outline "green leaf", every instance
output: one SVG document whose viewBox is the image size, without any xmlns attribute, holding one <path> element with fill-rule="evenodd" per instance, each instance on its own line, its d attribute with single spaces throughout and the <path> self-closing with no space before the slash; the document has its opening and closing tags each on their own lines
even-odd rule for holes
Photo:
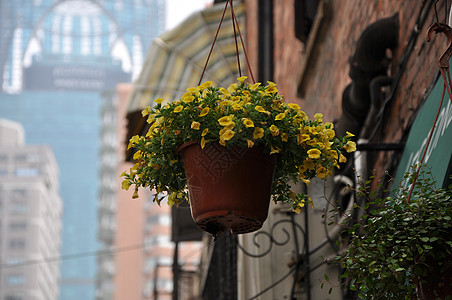
<svg viewBox="0 0 452 300">
<path fill-rule="evenodd" d="M 423 248 L 416 244 L 416 247 L 419 254 L 422 254 L 424 250 L 423 249 Z"/>
<path fill-rule="evenodd" d="M 327 274 L 325 274 L 324 277 L 326 281 L 329 281 L 329 278 Z"/>
</svg>

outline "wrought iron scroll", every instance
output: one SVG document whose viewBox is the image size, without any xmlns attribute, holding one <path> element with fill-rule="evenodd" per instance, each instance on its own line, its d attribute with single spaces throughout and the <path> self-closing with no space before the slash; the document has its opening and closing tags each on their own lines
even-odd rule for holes
<svg viewBox="0 0 452 300">
<path fill-rule="evenodd" d="M 263 257 L 270 253 L 274 245 L 279 246 L 283 246 L 287 244 L 291 241 L 291 235 L 288 230 L 284 227 L 281 226 L 284 224 L 288 224 L 291 226 L 293 226 L 301 232 L 303 237 L 305 236 L 305 232 L 303 228 L 298 224 L 290 219 L 284 219 L 278 221 L 274 223 L 269 232 L 261 230 L 253 234 L 253 241 L 254 245 L 258 248 L 262 247 L 261 243 L 259 243 L 258 238 L 262 236 L 266 238 L 269 242 L 267 247 L 260 253 L 254 254 L 245 249 L 239 242 L 236 235 L 235 240 L 238 248 L 246 255 L 250 257 L 257 258 Z M 284 234 L 281 240 L 274 237 L 275 230 L 280 228 Z"/>
</svg>

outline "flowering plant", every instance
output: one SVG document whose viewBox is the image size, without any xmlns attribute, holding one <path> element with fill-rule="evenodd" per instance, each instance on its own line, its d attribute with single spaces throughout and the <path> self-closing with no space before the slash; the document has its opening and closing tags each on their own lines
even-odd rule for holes
<svg viewBox="0 0 452 300">
<path fill-rule="evenodd" d="M 159 205 L 162 198 L 158 195 L 164 192 L 168 195 L 168 204 L 172 205 L 188 199 L 186 187 L 187 183 L 183 163 L 179 157 L 178 149 L 183 144 L 190 141 L 198 141 L 202 149 L 211 143 L 218 143 L 225 147 L 237 146 L 245 148 L 262 147 L 264 152 L 277 157 L 272 189 L 273 200 L 292 203 L 294 210 L 299 212 L 304 203 L 304 197 L 298 197 L 290 190 L 289 181 L 297 182 L 301 180 L 308 184 L 312 177 L 327 178 L 338 164 L 346 161 L 342 151 L 352 152 L 356 150 L 356 144 L 349 139 L 354 135 L 349 133 L 344 137 L 336 137 L 332 123 L 323 122 L 321 114 L 316 114 L 314 120 L 310 120 L 297 104 L 286 104 L 278 93 L 275 83 L 269 82 L 265 87 L 259 83 L 248 84 L 245 75 L 227 88 L 215 87 L 208 81 L 196 87 L 189 88 L 185 94 L 178 100 L 164 104 L 162 98 L 154 100 L 153 107 L 148 106 L 142 112 L 150 126 L 145 136 L 135 136 L 130 139 L 129 148 L 134 147 L 136 151 L 133 158 L 136 162 L 129 172 L 124 172 L 123 190 L 135 185 L 134 198 L 138 197 L 138 187 L 142 187 L 156 190 L 155 200 Z"/>
</svg>

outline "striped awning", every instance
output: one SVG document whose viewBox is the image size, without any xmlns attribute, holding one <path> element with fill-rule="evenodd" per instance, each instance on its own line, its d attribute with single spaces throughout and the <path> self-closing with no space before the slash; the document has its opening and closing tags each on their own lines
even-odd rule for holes
<svg viewBox="0 0 452 300">
<path fill-rule="evenodd" d="M 225 7 L 225 3 L 220 3 L 211 7 L 193 14 L 175 28 L 163 34 L 154 40 L 149 51 L 142 71 L 138 79 L 135 83 L 133 92 L 128 107 L 129 114 L 139 111 L 151 104 L 154 99 L 163 97 L 165 101 L 172 101 L 178 99 L 185 93 L 187 88 L 198 85 L 203 69 L 222 15 Z M 204 75 L 203 81 L 211 80 L 217 86 L 228 86 L 235 81 L 239 76 L 236 53 L 236 45 L 230 8 L 228 7 Z M 244 35 L 245 6 L 236 0 L 234 4 L 234 12 L 239 23 L 240 31 Z M 241 69 L 245 69 L 243 53 L 239 36 L 238 41 Z"/>
</svg>

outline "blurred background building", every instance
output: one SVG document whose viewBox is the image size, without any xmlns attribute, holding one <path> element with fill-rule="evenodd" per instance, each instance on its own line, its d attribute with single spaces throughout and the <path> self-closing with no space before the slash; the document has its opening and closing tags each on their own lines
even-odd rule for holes
<svg viewBox="0 0 452 300">
<path fill-rule="evenodd" d="M 98 1 L 82 0 L 45 0 L 21 1 L 0 1 L 0 27 L 2 39 L 0 50 L 0 116 L 21 123 L 26 131 L 26 145 L 43 144 L 49 145 L 54 152 L 60 171 L 60 189 L 63 202 L 61 255 L 73 259 L 62 259 L 60 269 L 60 299 L 93 299 L 97 296 L 105 300 L 106 291 L 112 291 L 112 275 L 114 268 L 111 258 L 112 254 L 115 206 L 113 187 L 117 182 L 110 170 L 114 167 L 114 148 L 118 143 L 116 136 L 108 131 L 114 116 L 109 103 L 102 102 L 102 95 L 116 89 L 116 83 L 132 81 L 140 71 L 147 51 L 152 39 L 164 31 L 166 0 L 102 0 Z M 60 237 L 53 237 L 57 242 Z"/>
<path fill-rule="evenodd" d="M 61 237 L 62 200 L 58 192 L 59 185 L 58 176 L 58 169 L 55 157 L 50 147 L 38 145 L 28 145 L 24 143 L 24 129 L 19 123 L 0 118 L 0 299 L 21 299 L 52 300 L 58 299 L 59 293 L 58 285 L 60 277 L 59 263 Z"/>
</svg>

